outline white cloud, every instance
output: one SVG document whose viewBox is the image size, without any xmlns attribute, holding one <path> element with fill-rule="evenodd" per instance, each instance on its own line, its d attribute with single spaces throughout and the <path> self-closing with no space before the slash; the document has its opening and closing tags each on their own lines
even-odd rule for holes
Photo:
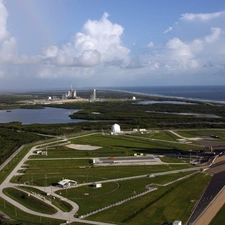
<svg viewBox="0 0 225 225">
<path fill-rule="evenodd" d="M 173 27 L 169 26 L 171 27 L 168 28 L 163 32 L 164 34 L 169 32 L 172 31 Z"/>
<path fill-rule="evenodd" d="M 0 78 L 3 78 L 5 75 L 5 71 L 1 70 L 0 71 Z"/>
<path fill-rule="evenodd" d="M 201 14 L 188 13 L 182 14 L 180 18 L 181 20 L 190 21 L 196 20 L 205 21 L 211 20 L 225 15 L 225 11 L 219 11 L 221 12 L 207 13 L 199 13 Z"/>
<path fill-rule="evenodd" d="M 57 46 L 51 46 L 43 50 L 44 55 L 43 58 L 51 58 L 52 62 L 57 65 L 64 66 L 87 67 L 99 65 L 101 63 L 117 62 L 126 63 L 128 59 L 128 55 L 130 50 L 122 45 L 121 40 L 121 36 L 124 29 L 121 25 L 115 24 L 108 20 L 108 13 L 104 13 L 102 17 L 99 21 L 95 20 L 89 20 L 84 24 L 82 32 L 78 32 L 75 36 L 73 41 L 62 46 L 62 48 L 58 48 Z"/>
<path fill-rule="evenodd" d="M 222 31 L 221 32 L 221 28 L 217 28 L 213 27 L 211 29 L 211 35 L 205 37 L 206 42 L 211 43 L 216 42 L 214 41 L 218 40 L 219 37 Z"/>
<path fill-rule="evenodd" d="M 199 65 L 197 60 L 196 60 L 194 55 L 192 51 L 191 50 L 191 44 L 188 44 L 183 42 L 178 38 L 174 38 L 170 40 L 169 40 L 166 45 L 169 51 L 168 52 L 169 55 L 168 56 L 170 60 L 170 64 L 168 63 L 166 64 L 172 65 L 178 68 L 178 69 L 182 69 L 195 68 Z"/>
<path fill-rule="evenodd" d="M 0 0 L 0 42 L 4 40 L 9 36 L 9 32 L 7 30 L 7 21 L 8 13 L 5 6 L 4 7 L 3 0 Z"/>
<path fill-rule="evenodd" d="M 150 48 L 154 46 L 154 43 L 150 41 L 148 45 L 146 46 Z"/>
<path fill-rule="evenodd" d="M 50 46 L 46 48 L 45 48 L 42 50 L 46 58 L 56 57 L 55 56 L 57 55 L 58 51 L 58 47 L 56 46 L 52 46 L 54 45 Z"/>
</svg>

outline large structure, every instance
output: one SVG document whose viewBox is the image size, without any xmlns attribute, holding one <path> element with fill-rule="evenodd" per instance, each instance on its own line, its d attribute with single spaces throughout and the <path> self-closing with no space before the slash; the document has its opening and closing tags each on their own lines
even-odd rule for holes
<svg viewBox="0 0 225 225">
<path fill-rule="evenodd" d="M 96 89 L 94 89 L 93 92 L 93 99 L 95 102 L 96 98 Z"/>
<path fill-rule="evenodd" d="M 72 88 L 72 84 L 70 90 L 68 90 L 64 96 L 64 98 L 69 99 L 75 99 L 77 97 L 76 92 L 77 91 Z"/>
<path fill-rule="evenodd" d="M 119 125 L 118 124 L 114 124 L 113 126 L 112 124 L 111 131 L 112 134 L 117 134 L 121 133 L 121 129 Z"/>
</svg>

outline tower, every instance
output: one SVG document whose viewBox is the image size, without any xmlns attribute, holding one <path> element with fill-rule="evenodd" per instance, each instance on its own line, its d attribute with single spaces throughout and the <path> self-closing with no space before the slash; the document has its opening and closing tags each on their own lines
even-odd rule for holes
<svg viewBox="0 0 225 225">
<path fill-rule="evenodd" d="M 96 98 L 96 89 L 94 89 L 93 92 L 93 99 L 95 102 Z"/>
</svg>

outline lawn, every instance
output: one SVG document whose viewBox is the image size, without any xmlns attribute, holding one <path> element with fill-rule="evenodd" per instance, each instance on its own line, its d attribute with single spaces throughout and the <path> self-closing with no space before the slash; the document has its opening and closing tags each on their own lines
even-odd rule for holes
<svg viewBox="0 0 225 225">
<path fill-rule="evenodd" d="M 58 160 L 29 160 L 25 163 L 29 165 L 28 167 L 23 175 L 13 177 L 12 182 L 20 183 L 21 184 L 26 183 L 34 185 L 43 186 L 48 186 L 52 184 L 56 183 L 64 178 L 75 180 L 79 183 L 100 181 L 100 180 L 121 178 L 126 177 L 141 175 L 160 172 L 182 169 L 187 168 L 191 168 L 190 164 L 179 164 L 157 165 L 123 166 L 103 166 L 97 167 L 91 165 L 89 159 L 70 159 L 66 160 L 64 159 Z"/>
<path fill-rule="evenodd" d="M 60 220 L 52 219 L 44 217 L 37 216 L 29 214 L 23 211 L 6 201 L 1 198 L 0 199 L 0 210 L 12 218 L 18 221 L 24 221 L 24 224 L 29 225 L 40 223 L 47 225 L 58 225 L 65 221 Z M 6 224 L 11 224 L 10 221 L 6 220 L 5 223 Z M 15 223 L 18 224 L 18 223 L 19 222 Z"/>
<path fill-rule="evenodd" d="M 16 201 L 28 208 L 35 211 L 47 214 L 53 214 L 57 212 L 56 209 L 55 209 L 42 201 L 25 192 L 19 190 L 14 188 L 7 188 L 3 189 L 4 194 L 5 194 Z"/>
<path fill-rule="evenodd" d="M 60 194 L 59 193 L 63 196 L 71 200 L 76 202 L 80 207 L 78 213 L 80 215 L 82 215 L 98 209 L 106 206 L 133 196 L 134 194 L 138 194 L 143 192 L 147 190 L 146 185 L 153 184 L 164 184 L 171 181 L 175 180 L 186 175 L 191 173 L 180 173 L 172 174 L 164 176 L 159 176 L 152 178 L 144 178 L 114 182 L 104 183 L 102 184 L 102 188 L 94 188 L 90 186 L 83 186 L 76 188 L 65 190 L 61 190 L 56 193 Z M 154 188 L 159 186 L 153 185 Z"/>
<path fill-rule="evenodd" d="M 125 203 L 120 206 L 114 207 L 110 209 L 88 217 L 88 219 L 113 223 L 119 224 L 123 224 L 125 223 L 131 225 L 141 224 L 144 225 L 157 225 L 162 224 L 167 221 L 172 222 L 175 220 L 181 220 L 184 225 L 186 222 L 196 202 L 204 189 L 207 185 L 211 177 L 201 173 L 189 178 L 173 184 L 169 186 L 165 187 L 161 187 L 156 191 L 150 193 L 144 196 Z M 193 185 L 197 183 L 201 183 L 201 185 Z"/>
</svg>

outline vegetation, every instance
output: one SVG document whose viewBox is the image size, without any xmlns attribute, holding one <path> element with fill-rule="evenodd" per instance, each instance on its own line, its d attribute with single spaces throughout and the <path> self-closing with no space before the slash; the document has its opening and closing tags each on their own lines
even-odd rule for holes
<svg viewBox="0 0 225 225">
<path fill-rule="evenodd" d="M 53 214 L 57 212 L 56 209 L 53 208 L 47 204 L 40 200 L 36 198 L 31 195 L 17 189 L 13 188 L 5 188 L 3 191 L 6 195 L 18 202 L 30 209 L 35 211 L 47 214 Z"/>
<path fill-rule="evenodd" d="M 18 149 L 21 145 L 26 144 L 37 141 L 46 139 L 46 137 L 33 133 L 26 131 L 22 131 L 20 128 L 20 124 L 18 123 L 10 123 L 8 124 L 0 124 L 0 164 L 4 162 L 12 153 Z"/>
<path fill-rule="evenodd" d="M 211 178 L 203 174 L 199 174 L 189 178 L 165 187 L 161 187 L 156 191 L 150 193 L 141 197 L 128 202 L 120 206 L 114 207 L 108 210 L 106 210 L 88 217 L 88 219 L 99 221 L 109 222 L 119 224 L 125 224 L 134 225 L 139 224 L 146 225 L 150 224 L 155 225 L 162 224 L 165 222 L 172 222 L 178 219 L 185 223 L 187 220 L 195 204 L 205 187 L 208 183 Z M 194 183 L 195 184 L 200 182 L 203 185 L 196 185 L 196 188 L 192 188 Z"/>
<path fill-rule="evenodd" d="M 79 204 L 79 208 L 78 215 L 82 215 L 96 210 L 114 203 L 125 199 L 131 197 L 135 195 L 143 192 L 147 190 L 145 186 L 151 184 L 163 184 L 177 179 L 183 176 L 188 173 L 175 173 L 177 174 L 172 174 L 165 176 L 159 176 L 152 178 L 143 178 L 131 180 L 120 181 L 116 182 L 104 183 L 102 184 L 102 188 L 94 188 L 90 185 L 91 186 L 84 186 L 76 188 L 66 190 L 58 191 L 60 193 L 65 197 L 74 201 Z M 157 185 L 153 185 L 154 188 Z"/>
<path fill-rule="evenodd" d="M 70 118 L 90 120 L 82 123 L 58 124 L 39 124 L 23 125 L 19 122 L 0 124 L 0 163 L 10 156 L 21 145 L 55 137 L 55 143 L 40 146 L 37 150 L 48 151 L 48 155 L 33 155 L 18 172 L 22 175 L 13 177 L 12 181 L 21 184 L 28 184 L 46 187 L 53 184 L 64 178 L 76 180 L 79 184 L 97 181 L 141 175 L 187 168 L 192 167 L 188 164 L 177 164 L 132 166 L 118 166 L 98 167 L 92 164 L 89 158 L 119 156 L 129 156 L 135 153 L 154 154 L 182 152 L 189 155 L 188 149 L 199 151 L 201 147 L 177 142 L 179 137 L 169 131 L 169 129 L 176 129 L 178 134 L 185 137 L 216 136 L 215 141 L 225 141 L 225 135 L 224 131 L 225 125 L 225 106 L 218 104 L 199 103 L 193 104 L 158 104 L 146 105 L 138 104 L 139 100 L 155 100 L 160 101 L 166 99 L 146 96 L 138 96 L 138 101 L 131 101 L 132 94 L 108 91 L 98 91 L 98 98 L 108 98 L 107 101 L 85 102 L 76 101 L 72 103 L 49 105 L 51 107 L 81 109 Z M 157 186 L 158 190 L 118 206 L 94 215 L 87 219 L 120 224 L 153 224 L 161 224 L 166 221 L 171 222 L 177 219 L 186 221 L 203 190 L 211 178 L 201 173 L 192 177 L 164 187 Z M 77 215 L 81 215 L 145 191 L 148 184 L 153 183 L 162 184 L 186 175 L 182 173 L 151 178 L 141 178 L 137 180 L 128 180 L 116 182 L 103 183 L 103 188 L 95 189 L 90 186 L 85 186 L 59 191 L 61 195 L 78 203 L 80 208 Z M 33 188 L 22 187 L 24 191 L 12 188 L 5 188 L 3 192 L 27 207 L 37 211 L 53 214 L 55 210 L 27 193 L 35 192 L 48 199 L 45 193 Z M 0 198 L 0 209 L 16 221 L 5 221 L 8 224 L 28 224 L 37 223 L 49 225 L 59 224 L 61 221 L 29 215 Z M 46 107 L 39 102 L 37 105 L 27 104 L 27 100 L 39 100 L 47 97 L 50 93 L 29 93 L 25 95 L 11 96 L 0 96 L 0 109 L 24 108 L 35 109 Z M 70 138 L 70 135 L 76 133 L 77 137 L 82 134 L 90 133 L 97 132 L 93 135 L 70 139 L 72 144 L 79 144 L 100 146 L 100 149 L 92 151 L 80 151 L 63 146 L 59 136 Z M 4 180 L 11 171 L 31 148 L 27 146 L 2 169 L 0 176 L 0 182 Z M 111 126 L 115 122 L 119 123 L 122 129 L 128 133 L 121 136 L 106 135 L 110 132 Z M 68 213 L 71 209 L 71 205 L 56 198 L 54 200 L 49 198 L 55 206 Z M 193 115 L 181 115 L 176 113 L 188 113 L 211 114 L 219 117 L 197 117 Z M 186 162 L 182 159 L 166 157 L 161 160 L 171 163 Z M 88 98 L 92 94 L 92 90 L 81 91 L 81 97 Z M 148 132 L 131 133 L 134 128 L 147 128 Z M 222 224 L 220 213 L 213 224 Z M 61 96 L 62 92 L 58 92 L 55 96 Z M 202 183 L 193 188 L 193 184 Z M 4 219 L 0 220 L 0 224 L 4 224 Z"/>
<path fill-rule="evenodd" d="M 38 225 L 36 224 L 43 225 L 58 225 L 64 221 L 60 220 L 52 219 L 46 217 L 42 217 L 29 214 L 23 211 L 6 201 L 1 198 L 0 199 L 0 210 L 5 213 L 5 214 L 11 218 L 10 220 L 8 219 L 0 218 L 0 224 L 7 225 Z"/>
<path fill-rule="evenodd" d="M 221 225 L 225 225 L 224 215 L 225 211 L 225 203 L 223 206 L 217 214 L 210 223 L 209 225 L 216 225 L 220 224 Z"/>
</svg>

